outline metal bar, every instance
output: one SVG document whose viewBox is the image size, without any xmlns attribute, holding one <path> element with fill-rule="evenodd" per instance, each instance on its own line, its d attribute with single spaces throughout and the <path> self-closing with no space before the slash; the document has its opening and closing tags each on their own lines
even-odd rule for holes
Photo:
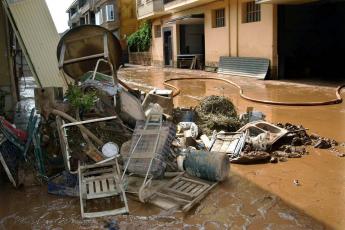
<svg viewBox="0 0 345 230">
<path fill-rule="evenodd" d="M 79 125 L 84 124 L 92 123 L 97 122 L 110 120 L 115 119 L 118 117 L 116 116 L 112 116 L 110 117 L 106 117 L 102 118 L 92 119 L 84 121 L 74 122 L 65 124 L 61 126 L 61 129 L 71 126 Z"/>
<path fill-rule="evenodd" d="M 65 61 L 64 62 L 63 64 L 65 65 L 72 64 L 79 62 L 85 61 L 98 58 L 104 57 L 104 53 L 98 53 L 100 54 L 96 54 L 82 57 L 78 58 L 76 58 Z"/>
<path fill-rule="evenodd" d="M 63 42 L 60 55 L 59 68 L 62 68 L 64 63 L 64 60 L 66 48 L 65 42 L 64 44 Z"/>
</svg>

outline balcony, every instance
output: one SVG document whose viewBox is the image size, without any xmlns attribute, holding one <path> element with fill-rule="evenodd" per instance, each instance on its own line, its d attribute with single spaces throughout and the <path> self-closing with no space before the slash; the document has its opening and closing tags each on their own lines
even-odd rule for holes
<svg viewBox="0 0 345 230">
<path fill-rule="evenodd" d="M 166 13 L 175 13 L 173 12 L 184 10 L 189 8 L 194 7 L 205 4 L 210 2 L 217 1 L 215 0 L 164 0 L 164 8 Z"/>
<path fill-rule="evenodd" d="M 78 13 L 80 13 L 80 15 L 82 15 L 89 11 L 90 11 L 91 7 L 91 6 L 90 2 L 86 2 L 84 5 L 79 8 Z"/>
<path fill-rule="evenodd" d="M 137 17 L 139 20 L 144 19 L 148 19 L 165 14 L 164 11 L 164 7 L 163 0 L 149 0 L 147 1 L 143 0 L 142 2 L 138 3 L 137 12 Z"/>
<path fill-rule="evenodd" d="M 79 12 L 75 12 L 70 18 L 68 22 L 68 26 L 69 24 L 70 28 L 73 23 L 78 23 L 79 20 L 81 15 Z"/>
<path fill-rule="evenodd" d="M 319 0 L 255 0 L 256 2 L 256 4 L 262 4 L 266 3 L 271 4 L 294 4 L 294 5 L 298 4 L 302 4 L 306 3 L 315 2 Z"/>
</svg>

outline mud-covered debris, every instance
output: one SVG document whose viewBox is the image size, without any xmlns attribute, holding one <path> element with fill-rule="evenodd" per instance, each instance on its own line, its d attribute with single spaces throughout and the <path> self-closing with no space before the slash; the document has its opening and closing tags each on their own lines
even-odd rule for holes
<svg viewBox="0 0 345 230">
<path fill-rule="evenodd" d="M 242 124 L 239 119 L 235 108 L 234 104 L 225 97 L 219 96 L 209 96 L 204 98 L 196 108 L 197 120 L 197 124 L 201 130 L 203 134 L 211 135 L 214 130 L 221 131 L 221 130 L 230 132 L 234 132 L 240 128 Z"/>
<path fill-rule="evenodd" d="M 295 186 L 300 186 L 301 185 L 299 181 L 300 180 L 295 179 L 293 182 Z"/>
<path fill-rule="evenodd" d="M 270 154 L 268 152 L 260 151 L 249 151 L 251 152 L 247 152 L 243 153 L 243 151 L 240 156 L 235 158 L 231 159 L 230 160 L 231 163 L 248 164 L 259 163 L 264 162 L 268 162 L 271 158 Z"/>
<path fill-rule="evenodd" d="M 328 139 L 319 139 L 314 145 L 315 148 L 323 149 L 327 149 L 332 147 L 331 141 Z"/>
<path fill-rule="evenodd" d="M 194 108 L 182 108 L 178 107 L 173 109 L 173 122 L 176 124 L 180 122 L 193 122 L 195 121 L 196 113 Z"/>
<path fill-rule="evenodd" d="M 278 163 L 279 159 L 276 157 L 271 157 L 270 162 L 271 163 Z"/>
</svg>

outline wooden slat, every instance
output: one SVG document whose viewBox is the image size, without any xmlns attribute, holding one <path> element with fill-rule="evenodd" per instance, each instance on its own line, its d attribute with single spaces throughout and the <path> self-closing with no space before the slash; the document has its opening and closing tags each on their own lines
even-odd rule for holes
<svg viewBox="0 0 345 230">
<path fill-rule="evenodd" d="M 192 184 L 189 182 L 185 182 L 179 189 L 178 187 L 178 191 L 183 192 L 185 191 L 183 190 Z"/>
<path fill-rule="evenodd" d="M 96 192 L 95 190 L 96 193 L 101 193 L 101 181 L 97 180 L 95 181 L 94 182 Z"/>
<path fill-rule="evenodd" d="M 200 189 L 202 189 L 203 186 L 201 185 L 196 186 L 192 191 L 189 192 L 192 194 L 197 194 Z"/>
<path fill-rule="evenodd" d="M 107 183 L 107 179 L 103 179 L 101 182 L 102 184 L 102 188 L 103 192 L 105 192 L 109 191 L 108 184 Z"/>
<path fill-rule="evenodd" d="M 184 182 L 183 181 L 179 181 L 172 187 L 170 188 L 173 189 L 177 189 L 181 186 L 182 186 Z M 170 187 L 170 186 L 169 185 L 169 187 Z"/>
<path fill-rule="evenodd" d="M 192 184 L 184 190 L 186 191 L 184 192 L 190 193 L 192 190 L 193 189 L 197 186 L 198 186 L 198 184 L 194 184 L 196 183 Z"/>
<path fill-rule="evenodd" d="M 94 181 L 93 183 L 93 181 L 89 183 L 87 183 L 87 184 L 89 188 L 88 196 L 89 195 L 91 195 L 95 193 Z"/>
<path fill-rule="evenodd" d="M 114 181 L 111 177 L 109 180 L 108 178 L 109 187 L 109 191 L 115 191 L 116 189 L 114 182 Z"/>
</svg>

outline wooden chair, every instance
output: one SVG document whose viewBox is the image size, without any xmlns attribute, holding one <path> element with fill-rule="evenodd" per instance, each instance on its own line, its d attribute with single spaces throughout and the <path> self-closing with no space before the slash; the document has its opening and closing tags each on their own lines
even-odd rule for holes
<svg viewBox="0 0 345 230">
<path fill-rule="evenodd" d="M 79 188 L 80 198 L 81 214 L 82 218 L 90 218 L 101 217 L 111 215 L 127 214 L 129 211 L 127 200 L 123 184 L 120 178 L 120 171 L 118 163 L 116 157 L 113 161 L 101 164 L 85 165 L 83 166 L 79 164 L 78 170 L 79 178 Z M 104 211 L 88 212 L 86 211 L 87 207 L 87 201 L 98 199 L 107 199 L 118 196 L 119 196 L 123 204 L 123 207 Z"/>
</svg>

